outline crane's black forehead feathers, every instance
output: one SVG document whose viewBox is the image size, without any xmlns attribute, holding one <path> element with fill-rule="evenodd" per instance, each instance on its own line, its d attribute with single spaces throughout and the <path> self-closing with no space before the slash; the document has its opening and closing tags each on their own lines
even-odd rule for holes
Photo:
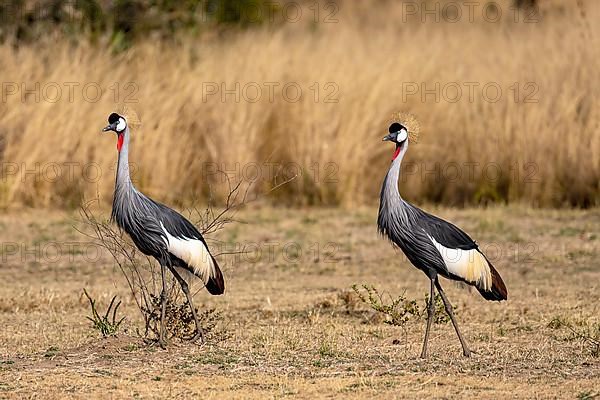
<svg viewBox="0 0 600 400">
<path fill-rule="evenodd" d="M 407 130 L 406 129 L 403 125 L 397 122 L 393 122 L 389 127 L 389 133 L 393 133 L 401 131 L 403 129 Z"/>
<path fill-rule="evenodd" d="M 108 116 L 108 121 L 111 125 L 112 124 L 118 121 L 121 116 L 116 113 L 111 113 L 109 117 Z"/>
</svg>

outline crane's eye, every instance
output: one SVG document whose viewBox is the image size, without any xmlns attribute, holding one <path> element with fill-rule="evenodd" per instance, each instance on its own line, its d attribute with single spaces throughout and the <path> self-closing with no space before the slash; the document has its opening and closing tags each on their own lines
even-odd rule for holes
<svg viewBox="0 0 600 400">
<path fill-rule="evenodd" d="M 396 122 L 395 122 L 391 124 L 388 130 L 389 130 L 389 133 L 393 133 L 398 132 L 403 128 L 402 125 Z"/>
</svg>

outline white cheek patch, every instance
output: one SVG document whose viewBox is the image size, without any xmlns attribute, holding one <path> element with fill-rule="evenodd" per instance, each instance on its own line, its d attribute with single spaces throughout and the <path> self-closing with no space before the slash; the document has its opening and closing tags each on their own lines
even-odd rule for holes
<svg viewBox="0 0 600 400">
<path fill-rule="evenodd" d="M 408 133 L 407 133 L 406 129 L 401 129 L 398 134 L 397 137 L 397 141 L 400 142 L 404 141 L 408 137 Z"/>
<path fill-rule="evenodd" d="M 118 125 L 117 123 L 116 130 L 119 132 L 123 131 L 126 127 L 126 122 L 123 118 L 119 118 Z"/>
</svg>

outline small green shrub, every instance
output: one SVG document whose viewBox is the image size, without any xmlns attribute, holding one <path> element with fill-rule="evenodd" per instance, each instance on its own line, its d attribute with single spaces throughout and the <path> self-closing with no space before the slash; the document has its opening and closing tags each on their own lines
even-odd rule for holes
<svg viewBox="0 0 600 400">
<path fill-rule="evenodd" d="M 426 293 L 424 301 L 424 309 L 420 308 L 416 300 L 408 300 L 404 295 L 394 298 L 390 295 L 379 292 L 374 286 L 364 285 L 360 288 L 355 284 L 351 287 L 361 301 L 377 312 L 385 316 L 385 323 L 396 326 L 402 326 L 412 318 L 418 319 L 423 318 L 427 318 L 427 310 L 429 301 L 429 297 Z M 434 296 L 434 323 L 439 324 L 450 322 L 450 320 L 445 310 L 444 304 L 439 293 Z"/>
<path fill-rule="evenodd" d="M 361 301 L 377 312 L 381 313 L 386 317 L 384 321 L 385 323 L 396 326 L 402 326 L 412 318 L 410 317 L 419 318 L 421 313 L 417 304 L 416 300 L 407 300 L 405 296 L 401 295 L 394 299 L 391 295 L 387 294 L 387 302 L 386 296 L 378 291 L 374 286 L 362 285 L 362 290 L 358 288 L 358 285 L 354 284 L 352 288 Z"/>
</svg>

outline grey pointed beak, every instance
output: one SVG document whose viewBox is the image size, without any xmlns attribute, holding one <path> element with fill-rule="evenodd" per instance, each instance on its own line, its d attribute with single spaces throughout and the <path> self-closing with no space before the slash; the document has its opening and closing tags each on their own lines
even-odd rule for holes
<svg viewBox="0 0 600 400">
<path fill-rule="evenodd" d="M 115 128 L 114 124 L 110 124 L 112 125 L 109 125 L 102 129 L 102 132 L 114 131 L 115 129 Z"/>
<path fill-rule="evenodd" d="M 396 139 L 397 135 L 397 133 L 391 133 L 383 137 L 382 141 L 394 141 Z"/>
</svg>

